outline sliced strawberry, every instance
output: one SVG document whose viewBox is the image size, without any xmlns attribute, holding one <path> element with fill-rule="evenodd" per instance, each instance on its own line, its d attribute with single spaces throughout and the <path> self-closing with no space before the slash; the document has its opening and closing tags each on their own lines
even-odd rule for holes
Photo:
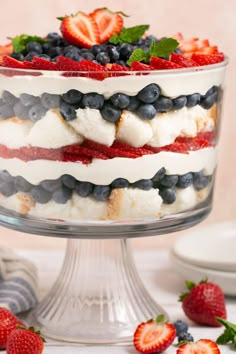
<svg viewBox="0 0 236 354">
<path fill-rule="evenodd" d="M 223 53 L 209 54 L 201 54 L 193 53 L 191 57 L 191 59 L 197 62 L 200 66 L 214 64 L 224 61 L 224 55 Z"/>
<path fill-rule="evenodd" d="M 201 50 L 195 53 L 210 54 L 214 54 L 219 53 L 218 48 L 217 46 L 210 46 L 202 48 L 201 49 Z"/>
<path fill-rule="evenodd" d="M 32 60 L 32 65 L 34 69 L 47 70 L 58 70 L 58 66 L 56 62 L 52 62 L 42 58 L 34 56 Z"/>
<path fill-rule="evenodd" d="M 176 334 L 176 330 L 174 326 L 170 323 L 164 322 L 163 316 L 161 315 L 154 320 L 150 320 L 146 322 L 141 323 L 137 328 L 134 334 L 133 342 L 136 349 L 138 351 L 141 353 L 161 353 L 172 344 L 175 338 Z"/>
<path fill-rule="evenodd" d="M 129 68 L 115 63 L 111 64 L 110 63 L 106 65 L 106 70 L 108 71 L 107 76 L 109 77 L 113 77 L 129 75 L 127 72 L 131 70 Z"/>
<path fill-rule="evenodd" d="M 138 156 L 142 156 L 148 154 L 153 154 L 153 152 L 151 150 L 143 148 L 143 147 L 136 148 L 121 142 L 116 141 L 112 144 L 112 148 L 128 151 L 140 155 Z"/>
<path fill-rule="evenodd" d="M 25 67 L 24 63 L 21 61 L 19 61 L 16 59 L 6 55 L 5 54 L 2 58 L 2 66 L 12 68 L 24 69 Z"/>
<path fill-rule="evenodd" d="M 89 48 L 94 45 L 100 43 L 99 33 L 97 24 L 92 16 L 86 14 L 82 12 L 78 12 L 77 14 L 69 16 L 64 17 L 61 24 L 60 29 L 63 36 L 65 40 L 69 43 L 79 46 Z"/>
<path fill-rule="evenodd" d="M 219 348 L 217 344 L 211 340 L 207 339 L 201 339 L 196 342 L 190 342 L 182 344 L 177 351 L 177 354 L 219 354 L 221 353 Z"/>
<path fill-rule="evenodd" d="M 90 16 L 94 19 L 97 24 L 99 32 L 100 38 L 100 43 L 103 43 L 107 41 L 111 38 L 113 34 L 119 34 L 121 30 L 123 27 L 123 19 L 121 15 L 117 12 L 113 12 L 106 8 L 100 8 L 102 9 L 97 9 L 90 14 Z"/>
<path fill-rule="evenodd" d="M 153 57 L 155 56 L 151 57 L 150 64 L 151 66 L 158 70 L 173 69 L 183 68 L 184 67 L 180 65 L 164 59 L 158 58 L 160 57 Z"/>
<path fill-rule="evenodd" d="M 93 149 L 90 149 L 86 147 L 78 145 L 70 145 L 62 148 L 62 152 L 65 153 L 65 152 L 67 153 L 81 155 L 88 157 L 92 157 L 105 160 L 106 159 L 108 159 L 108 157 L 104 154 L 101 152 L 97 151 Z"/>
<path fill-rule="evenodd" d="M 131 69 L 135 71 L 146 71 L 155 70 L 155 68 L 151 66 L 140 62 L 134 61 L 131 66 Z"/>
<path fill-rule="evenodd" d="M 84 145 L 89 148 L 92 149 L 96 150 L 101 152 L 110 158 L 119 157 L 132 158 L 136 158 L 141 156 L 139 154 L 132 151 L 128 151 L 116 148 L 106 146 L 90 140 L 87 140 Z"/>
<path fill-rule="evenodd" d="M 0 45 L 0 55 L 8 55 L 12 53 L 13 51 L 13 47 L 11 42 L 7 43 L 9 44 L 4 45 Z"/>
<path fill-rule="evenodd" d="M 180 32 L 178 32 L 176 33 L 170 37 L 176 39 L 179 43 L 183 41 L 184 38 L 182 33 Z"/>
<path fill-rule="evenodd" d="M 199 64 L 193 60 L 188 58 L 187 58 L 181 54 L 172 53 L 170 57 L 170 61 L 177 64 L 181 65 L 183 67 L 192 67 L 199 66 Z"/>
</svg>

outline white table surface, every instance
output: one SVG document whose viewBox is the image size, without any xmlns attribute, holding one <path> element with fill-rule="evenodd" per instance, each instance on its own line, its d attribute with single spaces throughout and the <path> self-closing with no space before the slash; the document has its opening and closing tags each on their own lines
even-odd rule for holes
<svg viewBox="0 0 236 354">
<path fill-rule="evenodd" d="M 179 294 L 183 291 L 185 287 L 183 278 L 174 269 L 169 258 L 169 249 L 162 248 L 158 249 L 136 251 L 134 254 L 138 269 L 140 270 L 140 275 L 145 285 L 154 298 L 169 314 L 171 320 L 181 319 L 186 320 L 178 299 Z M 40 281 L 40 289 L 41 295 L 45 294 L 58 274 L 63 258 L 63 252 L 49 250 L 45 251 L 41 250 L 20 250 L 18 252 L 34 262 L 38 266 Z M 89 346 L 55 342 L 48 339 L 43 354 L 108 354 L 112 353 L 117 354 L 134 354 L 138 352 L 131 346 Z M 216 339 L 218 335 L 222 333 L 223 328 L 212 328 L 196 326 L 189 322 L 190 327 L 189 330 L 193 335 L 195 340 L 202 338 Z M 236 298 L 226 298 L 228 317 L 230 321 L 236 323 Z M 230 353 L 236 353 L 236 351 L 228 346 L 221 346 L 221 353 L 225 354 Z M 167 354 L 172 354 L 176 353 L 176 346 L 173 345 L 164 352 Z"/>
</svg>

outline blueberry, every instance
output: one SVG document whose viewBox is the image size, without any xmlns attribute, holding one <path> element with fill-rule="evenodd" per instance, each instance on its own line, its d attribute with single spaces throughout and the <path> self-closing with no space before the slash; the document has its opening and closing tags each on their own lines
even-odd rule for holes
<svg viewBox="0 0 236 354">
<path fill-rule="evenodd" d="M 6 118 L 4 119 L 10 118 L 15 116 L 14 111 L 11 105 L 5 104 L 1 105 L 0 106 L 0 118 Z"/>
<path fill-rule="evenodd" d="M 20 101 L 21 101 L 23 105 L 28 106 L 30 106 L 36 104 L 40 102 L 40 98 L 36 96 L 30 94 L 24 93 L 20 95 Z"/>
<path fill-rule="evenodd" d="M 103 52 L 99 52 L 96 56 L 96 60 L 99 64 L 104 65 L 110 62 L 110 58 L 107 52 L 101 51 Z"/>
<path fill-rule="evenodd" d="M 78 182 L 75 189 L 79 196 L 80 195 L 82 197 L 86 197 L 90 195 L 93 192 L 94 186 L 92 183 L 88 182 Z"/>
<path fill-rule="evenodd" d="M 94 45 L 91 47 L 91 51 L 95 56 L 102 51 L 103 51 L 103 47 L 99 45 Z"/>
<path fill-rule="evenodd" d="M 181 333 L 189 331 L 188 330 L 188 324 L 185 322 L 181 320 L 178 320 L 173 323 L 173 324 L 176 330 L 176 336 L 178 337 Z"/>
<path fill-rule="evenodd" d="M 190 108 L 195 106 L 200 103 L 201 95 L 198 93 L 193 93 L 195 94 L 188 95 L 187 98 L 187 102 L 186 107 Z"/>
<path fill-rule="evenodd" d="M 16 103 L 13 108 L 15 116 L 16 116 L 22 119 L 29 119 L 29 109 L 31 108 L 26 106 L 21 102 L 20 101 Z"/>
<path fill-rule="evenodd" d="M 56 32 L 52 32 L 48 33 L 46 38 L 50 40 L 60 40 L 61 38 L 61 36 Z"/>
<path fill-rule="evenodd" d="M 153 176 L 152 181 L 154 182 L 158 182 L 165 176 L 166 170 L 163 166 L 161 169 L 157 171 L 157 173 Z"/>
<path fill-rule="evenodd" d="M 83 94 L 79 91 L 75 89 L 72 89 L 66 92 L 66 93 L 62 95 L 64 101 L 66 101 L 68 103 L 73 105 L 74 103 L 75 105 L 79 104 L 83 96 Z"/>
<path fill-rule="evenodd" d="M 101 114 L 103 118 L 104 119 L 110 122 L 114 122 L 118 121 L 121 115 L 121 110 L 117 108 L 115 108 L 111 103 L 107 102 L 106 101 L 102 109 L 101 110 Z"/>
<path fill-rule="evenodd" d="M 78 62 L 82 60 L 83 58 L 80 54 L 78 50 L 76 49 L 72 49 L 74 50 L 71 50 L 65 53 L 67 54 L 64 54 L 65 56 L 66 57 L 70 59 Z"/>
<path fill-rule="evenodd" d="M 209 96 L 213 94 L 215 94 L 217 97 L 218 99 L 219 93 L 219 88 L 216 86 L 212 86 L 206 93 L 206 94 L 204 95 Z"/>
<path fill-rule="evenodd" d="M 200 190 L 206 188 L 209 183 L 212 177 L 204 175 L 202 171 L 199 172 L 197 172 L 193 173 L 193 183 L 194 187 L 196 190 Z"/>
<path fill-rule="evenodd" d="M 166 112 L 170 111 L 173 107 L 173 103 L 171 99 L 167 97 L 161 96 L 159 96 L 159 98 L 153 104 L 157 112 Z"/>
<path fill-rule="evenodd" d="M 107 48 L 107 52 L 110 58 L 111 63 L 112 62 L 117 62 L 115 61 L 119 60 L 120 54 L 117 49 L 116 46 L 110 45 L 108 45 Z"/>
<path fill-rule="evenodd" d="M 116 93 L 110 97 L 110 99 L 113 105 L 118 108 L 121 109 L 122 109 L 126 108 L 129 104 L 130 103 L 130 99 L 128 95 L 121 93 Z"/>
<path fill-rule="evenodd" d="M 11 57 L 17 60 L 22 61 L 24 60 L 24 55 L 22 53 L 18 53 L 12 52 L 14 53 L 10 54 Z"/>
<path fill-rule="evenodd" d="M 161 186 L 170 188 L 175 186 L 177 184 L 178 180 L 178 175 L 165 175 L 161 180 L 160 182 Z"/>
<path fill-rule="evenodd" d="M 118 48 L 119 54 L 120 54 L 120 58 L 126 61 L 129 58 L 133 51 L 133 46 L 129 44 L 125 43 L 121 44 Z"/>
<path fill-rule="evenodd" d="M 161 188 L 163 189 L 159 190 L 159 193 L 162 199 L 163 199 L 163 203 L 167 204 L 171 204 L 175 202 L 176 198 L 176 193 L 174 188 Z"/>
<path fill-rule="evenodd" d="M 103 106 L 104 102 L 104 96 L 97 93 L 95 93 L 91 92 L 93 93 L 84 94 L 83 98 L 82 99 L 81 103 L 83 107 L 87 107 L 92 109 L 96 109 L 100 110 Z"/>
<path fill-rule="evenodd" d="M 117 60 L 116 63 L 122 66 L 127 67 L 128 66 L 124 60 Z"/>
<path fill-rule="evenodd" d="M 40 183 L 40 186 L 45 190 L 49 192 L 53 192 L 60 188 L 62 186 L 62 182 L 61 179 L 56 179 L 58 180 L 45 180 Z"/>
<path fill-rule="evenodd" d="M 64 186 L 63 187 L 53 192 L 52 197 L 52 198 L 55 202 L 60 204 L 64 204 L 70 199 L 72 194 L 72 190 Z"/>
<path fill-rule="evenodd" d="M 191 184 L 192 186 L 193 180 L 193 174 L 191 173 L 186 173 L 186 174 L 179 176 L 178 181 L 176 185 L 177 187 L 182 188 L 186 188 L 190 186 Z"/>
<path fill-rule="evenodd" d="M 29 53 L 25 56 L 25 60 L 28 61 L 32 61 L 33 57 L 38 57 L 39 53 L 35 52 L 31 52 Z"/>
<path fill-rule="evenodd" d="M 51 193 L 47 191 L 40 186 L 35 186 L 31 189 L 31 193 L 32 197 L 35 201 L 40 203 L 43 204 L 48 203 L 51 198 Z"/>
<path fill-rule="evenodd" d="M 76 114 L 75 107 L 70 104 L 66 102 L 62 101 L 60 105 L 60 112 L 63 117 L 66 121 L 70 121 L 76 119 Z"/>
<path fill-rule="evenodd" d="M 89 51 L 88 51 L 81 53 L 81 56 L 85 59 L 91 61 L 92 61 L 96 58 L 95 57 L 93 53 Z"/>
<path fill-rule="evenodd" d="M 193 337 L 190 333 L 184 332 L 183 332 L 179 334 L 178 337 L 178 342 L 185 341 L 190 342 L 194 342 L 194 338 Z"/>
<path fill-rule="evenodd" d="M 70 45 L 66 46 L 63 50 L 63 54 L 66 56 L 67 53 L 71 52 L 75 52 L 79 54 L 80 52 L 79 48 L 73 45 Z"/>
<path fill-rule="evenodd" d="M 161 91 L 160 87 L 156 84 L 153 83 L 148 85 L 141 90 L 139 91 L 137 96 L 139 100 L 143 102 L 148 104 L 153 103 L 157 100 L 159 96 Z"/>
<path fill-rule="evenodd" d="M 217 92 L 214 92 L 212 93 L 201 97 L 200 104 L 204 109 L 209 109 L 214 105 L 217 100 Z"/>
<path fill-rule="evenodd" d="M 42 45 L 40 43 L 36 42 L 35 42 L 31 41 L 33 42 L 28 42 L 26 46 L 26 49 L 28 53 L 33 52 L 37 52 L 35 53 L 42 54 L 43 52 Z"/>
<path fill-rule="evenodd" d="M 127 180 L 123 178 L 118 178 L 116 179 L 111 183 L 111 187 L 114 188 L 126 188 L 130 185 L 129 184 L 128 180 Z"/>
<path fill-rule="evenodd" d="M 15 179 L 15 187 L 17 191 L 25 192 L 26 193 L 30 191 L 33 187 L 33 185 L 22 177 L 21 176 L 17 176 Z"/>
<path fill-rule="evenodd" d="M 106 186 L 96 185 L 93 190 L 93 195 L 97 200 L 101 201 L 105 201 L 109 198 L 111 190 L 112 189 L 108 186 Z"/>
<path fill-rule="evenodd" d="M 4 182 L 0 183 L 0 192 L 3 196 L 8 197 L 9 197 L 15 194 L 16 192 L 16 190 L 14 182 Z"/>
<path fill-rule="evenodd" d="M 137 108 L 136 112 L 139 117 L 145 120 L 149 120 L 154 118 L 156 114 L 156 110 L 153 105 L 149 104 L 142 104 Z"/>
<path fill-rule="evenodd" d="M 49 48 L 47 53 L 49 57 L 50 59 L 50 57 L 53 58 L 63 54 L 63 49 L 61 47 L 57 46 L 55 47 L 53 47 Z"/>
<path fill-rule="evenodd" d="M 3 170 L 0 173 L 0 182 L 12 182 L 14 181 L 14 177 L 9 174 L 11 173 L 7 172 L 9 171 Z"/>
<path fill-rule="evenodd" d="M 152 180 L 148 179 L 143 179 L 139 180 L 133 183 L 132 186 L 134 188 L 136 188 L 144 190 L 149 190 L 153 187 L 153 183 Z"/>
<path fill-rule="evenodd" d="M 64 186 L 65 186 L 73 190 L 74 189 L 75 189 L 77 182 L 77 181 L 73 176 L 66 174 L 64 175 L 63 175 L 61 179 Z"/>
<path fill-rule="evenodd" d="M 6 90 L 5 89 L 2 93 L 2 97 L 3 101 L 5 104 L 14 105 L 18 100 L 18 98 L 10 92 Z"/>
<path fill-rule="evenodd" d="M 130 96 L 129 98 L 130 100 L 129 105 L 125 108 L 129 111 L 135 112 L 138 108 L 140 104 L 140 102 L 136 96 Z"/>
<path fill-rule="evenodd" d="M 179 96 L 172 100 L 173 105 L 173 109 L 176 110 L 182 109 L 182 108 L 186 106 L 187 102 L 187 97 L 184 95 L 180 95 L 182 96 Z"/>
<path fill-rule="evenodd" d="M 47 93 L 43 93 L 41 96 L 41 104 L 47 109 L 58 108 L 60 105 L 61 100 L 61 96 L 60 95 Z"/>
<path fill-rule="evenodd" d="M 40 104 L 35 104 L 37 105 L 34 105 L 30 108 L 28 113 L 29 117 L 32 121 L 38 121 L 40 119 L 46 114 L 47 110 L 47 109 Z"/>
<path fill-rule="evenodd" d="M 48 61 L 51 61 L 51 57 L 49 55 L 45 54 L 40 54 L 39 53 L 38 58 L 41 58 Z"/>
</svg>

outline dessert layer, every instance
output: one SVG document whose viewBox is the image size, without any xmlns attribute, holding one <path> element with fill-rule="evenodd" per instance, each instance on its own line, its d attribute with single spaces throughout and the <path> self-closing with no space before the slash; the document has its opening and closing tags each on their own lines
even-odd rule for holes
<svg viewBox="0 0 236 354">
<path fill-rule="evenodd" d="M 183 154 L 171 152 L 161 152 L 157 154 L 145 155 L 134 159 L 122 158 L 113 158 L 108 160 L 94 159 L 92 163 L 88 165 L 83 164 L 80 162 L 64 162 L 44 160 L 38 160 L 25 162 L 17 158 L 8 159 L 0 158 L 0 169 L 8 171 L 12 176 L 21 176 L 33 184 L 37 184 L 46 179 L 56 179 L 68 173 L 80 181 L 85 181 L 100 185 L 107 185 L 117 178 L 123 177 L 132 183 L 141 179 L 151 179 L 160 168 L 165 167 L 167 174 L 173 174 L 182 175 L 190 171 L 195 172 L 203 170 L 206 175 L 211 175 L 216 167 L 217 152 L 217 148 L 211 147 L 195 151 L 191 151 L 187 154 Z"/>
</svg>

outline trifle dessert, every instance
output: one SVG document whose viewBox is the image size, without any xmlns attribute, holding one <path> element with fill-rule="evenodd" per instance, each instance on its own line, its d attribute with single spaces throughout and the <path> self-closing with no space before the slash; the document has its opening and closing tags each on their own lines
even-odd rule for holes
<svg viewBox="0 0 236 354">
<path fill-rule="evenodd" d="M 183 213 L 210 208 L 216 167 L 224 72 L 226 63 L 224 54 L 206 40 L 195 38 L 187 40 L 179 33 L 169 38 L 148 34 L 149 25 L 124 26 L 125 14 L 102 8 L 88 14 L 82 12 L 61 18 L 60 33 L 53 32 L 43 37 L 23 35 L 16 36 L 6 45 L 0 48 L 0 205 L 3 210 L 33 217 L 65 221 L 116 221 L 170 218 Z"/>
</svg>

